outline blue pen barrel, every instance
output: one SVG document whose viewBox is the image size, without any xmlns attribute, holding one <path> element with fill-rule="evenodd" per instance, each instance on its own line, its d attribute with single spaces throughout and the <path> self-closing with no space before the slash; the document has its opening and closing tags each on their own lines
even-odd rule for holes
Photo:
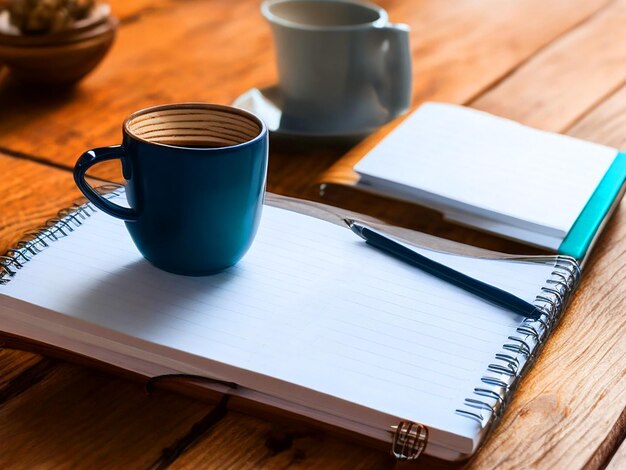
<svg viewBox="0 0 626 470">
<path fill-rule="evenodd" d="M 433 260 L 407 247 L 402 244 L 371 229 L 353 222 L 350 226 L 351 230 L 372 246 L 388 253 L 412 265 L 425 272 L 460 288 L 491 303 L 528 318 L 538 319 L 543 312 L 536 306 L 508 292 L 467 275 Z"/>
</svg>

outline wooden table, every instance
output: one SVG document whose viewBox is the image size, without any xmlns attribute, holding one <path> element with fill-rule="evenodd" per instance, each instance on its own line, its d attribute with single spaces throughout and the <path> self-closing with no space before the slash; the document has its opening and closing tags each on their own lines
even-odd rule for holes
<svg viewBox="0 0 626 470">
<path fill-rule="evenodd" d="M 270 32 L 258 11 L 258 1 L 202 0 L 118 0 L 111 3 L 121 22 L 117 43 L 101 66 L 75 89 L 63 92 L 20 87 L 0 71 L 0 252 L 10 247 L 25 230 L 35 227 L 79 195 L 69 172 L 81 150 L 119 142 L 121 120 L 132 111 L 148 105 L 185 101 L 228 103 L 249 87 L 270 85 L 276 81 L 275 60 Z M 626 149 L 626 0 L 380 0 L 393 21 L 410 23 L 414 66 L 414 106 L 428 99 L 465 104 L 535 126 Z M 140 384 L 46 357 L 7 349 L 0 351 L 0 468 L 391 468 L 394 464 L 388 455 L 318 432 L 230 411 L 219 420 L 211 420 L 211 404 L 161 390 L 148 397 Z M 580 288 L 562 322 L 529 375 L 525 379 L 495 433 L 470 465 L 479 468 L 599 468 L 608 464 L 612 469 L 626 468 L 626 308 L 626 208 L 623 204 L 606 230 L 592 258 Z M 269 190 L 310 199 L 318 198 L 314 182 L 344 151 L 319 148 L 312 151 L 271 151 Z M 410 205 L 370 204 L 356 197 L 349 208 L 414 228 Z M 119 168 L 104 165 L 93 176 L 105 180 L 120 180 Z"/>
</svg>

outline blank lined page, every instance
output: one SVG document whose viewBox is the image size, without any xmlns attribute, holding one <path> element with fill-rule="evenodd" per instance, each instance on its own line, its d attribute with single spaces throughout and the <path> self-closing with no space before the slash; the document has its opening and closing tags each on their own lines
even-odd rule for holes
<svg viewBox="0 0 626 470">
<path fill-rule="evenodd" d="M 478 425 L 454 413 L 472 391 L 496 353 L 522 318 L 489 304 L 370 247 L 347 228 L 281 209 L 265 207 L 259 232 L 250 251 L 239 264 L 217 275 L 196 278 L 174 275 L 156 269 L 140 256 L 121 222 L 98 212 L 68 237 L 60 239 L 24 266 L 9 284 L 0 288 L 0 293 L 148 341 L 298 385 L 393 415 L 452 432 Z M 438 260 L 503 287 L 531 301 L 550 274 L 551 266 L 473 259 L 432 252 Z M 240 384 L 257 390 L 258 382 Z"/>
<path fill-rule="evenodd" d="M 445 212 L 445 208 L 461 210 L 522 227 L 531 227 L 548 235 L 565 237 L 617 154 L 616 149 L 557 134 L 536 130 L 512 121 L 460 106 L 440 103 L 428 103 L 423 105 L 403 122 L 356 165 L 355 170 L 360 174 L 382 180 L 384 187 L 394 189 L 389 184 L 397 184 L 417 190 L 416 199 Z"/>
</svg>

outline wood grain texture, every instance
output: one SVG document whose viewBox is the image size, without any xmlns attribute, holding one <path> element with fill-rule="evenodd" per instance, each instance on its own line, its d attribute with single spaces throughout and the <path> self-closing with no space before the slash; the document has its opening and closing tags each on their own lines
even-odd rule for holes
<svg viewBox="0 0 626 470">
<path fill-rule="evenodd" d="M 569 129 L 568 133 L 577 137 L 618 148 L 623 150 L 626 149 L 626 86 L 623 86 L 598 107 L 594 108 Z"/>
<path fill-rule="evenodd" d="M 40 226 L 57 213 L 60 208 L 67 207 L 82 195 L 74 185 L 71 173 L 24 160 L 19 160 L 0 154 L 0 174 L 5 175 L 0 191 L 0 254 L 15 245 L 25 232 L 30 231 Z M 0 350 L 0 397 L 11 398 L 25 387 L 25 381 L 34 381 L 33 372 L 38 373 L 43 363 L 41 356 L 24 352 Z M 94 180 L 89 181 L 95 185 L 102 184 Z"/>
<path fill-rule="evenodd" d="M 55 215 L 60 208 L 67 207 L 82 195 L 73 182 L 73 178 L 71 173 L 24 160 L 15 159 L 0 153 L 0 173 L 3 177 L 0 191 L 2 195 L 0 199 L 0 252 L 3 253 L 15 244 L 24 233 L 40 226 L 47 220 Z M 91 184 L 97 184 L 93 179 Z"/>
<path fill-rule="evenodd" d="M 0 398 L 0 405 L 15 395 L 15 381 L 28 370 L 31 369 L 41 361 L 41 356 L 7 349 L 0 350 Z M 18 389 L 24 389 L 21 385 Z"/>
<path fill-rule="evenodd" d="M 159 9 L 167 8 L 167 6 L 173 1 L 135 0 L 130 1 L 126 0 L 107 0 L 107 2 L 111 7 L 111 13 L 123 23 L 127 23 L 140 20 L 142 16 Z"/>
<path fill-rule="evenodd" d="M 393 462 L 387 454 L 349 444 L 306 428 L 295 428 L 284 425 L 274 425 L 242 414 L 231 412 L 217 427 L 203 437 L 201 441 L 191 448 L 170 467 L 172 470 L 198 468 L 209 465 L 210 458 L 219 455 L 219 464 L 214 468 L 262 469 L 324 469 L 328 468 L 366 470 L 393 468 Z"/>
<path fill-rule="evenodd" d="M 610 433 L 605 438 L 602 443 L 598 446 L 584 467 L 588 468 L 603 468 L 613 461 L 615 455 L 623 444 L 626 438 L 626 407 L 625 407 L 612 428 Z"/>
<path fill-rule="evenodd" d="M 157 392 L 148 397 L 142 386 L 90 370 L 60 363 L 45 379 L 0 407 L 0 441 L 4 443 L 0 457 L 0 467 L 8 469 L 53 468 L 147 468 L 176 437 L 183 434 L 211 408 L 206 405 L 171 393 Z"/>
<path fill-rule="evenodd" d="M 623 27 L 626 17 L 626 1 L 618 0 L 592 17 L 579 27 L 555 41 L 537 54 L 498 85 L 471 103 L 473 107 L 510 118 L 525 124 L 545 130 L 560 131 L 570 126 L 583 116 L 591 108 L 602 101 L 626 81 L 626 49 L 622 45 L 626 39 L 626 31 Z M 511 97 L 515 99 L 516 107 L 510 106 Z M 538 89 L 537 84 L 544 84 Z"/>
<path fill-rule="evenodd" d="M 624 441 L 619 448 L 606 468 L 606 470 L 620 470 L 626 468 L 626 441 Z"/>
</svg>

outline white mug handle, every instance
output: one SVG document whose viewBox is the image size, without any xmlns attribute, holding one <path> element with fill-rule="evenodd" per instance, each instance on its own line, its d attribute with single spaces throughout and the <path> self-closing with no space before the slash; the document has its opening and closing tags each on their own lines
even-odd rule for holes
<svg viewBox="0 0 626 470">
<path fill-rule="evenodd" d="M 412 57 L 410 47 L 409 35 L 410 29 L 408 25 L 402 24 L 389 24 L 374 30 L 379 37 L 382 55 L 382 75 L 379 79 L 379 96 L 386 108 L 392 112 L 392 118 L 401 115 L 409 109 L 412 95 Z"/>
</svg>

